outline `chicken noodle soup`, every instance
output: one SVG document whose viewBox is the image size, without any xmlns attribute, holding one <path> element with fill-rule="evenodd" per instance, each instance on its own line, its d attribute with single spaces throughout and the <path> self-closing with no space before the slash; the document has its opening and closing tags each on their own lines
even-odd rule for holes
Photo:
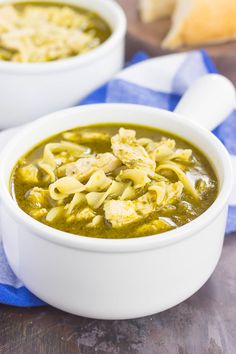
<svg viewBox="0 0 236 354">
<path fill-rule="evenodd" d="M 127 125 L 107 124 L 84 127 L 64 132 L 41 143 L 19 160 L 13 171 L 11 182 L 12 194 L 21 209 L 39 221 L 57 229 L 79 235 L 104 238 L 130 238 L 160 233 L 176 228 L 193 220 L 205 211 L 215 201 L 217 194 L 217 179 L 211 166 L 203 154 L 190 144 L 180 138 L 152 128 L 136 125 Z"/>
<path fill-rule="evenodd" d="M 97 47 L 107 39 L 111 33 L 109 26 L 104 20 L 94 13 L 76 6 L 72 6 L 61 3 L 29 2 L 21 2 L 5 4 L 0 6 L 0 60 L 19 62 L 46 62 L 73 56 L 87 52 Z"/>
</svg>

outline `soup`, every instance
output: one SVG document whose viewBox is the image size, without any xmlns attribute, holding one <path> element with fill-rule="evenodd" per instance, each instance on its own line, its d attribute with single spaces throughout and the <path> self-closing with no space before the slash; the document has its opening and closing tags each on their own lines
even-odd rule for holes
<svg viewBox="0 0 236 354">
<path fill-rule="evenodd" d="M 11 190 L 14 198 L 22 210 L 37 220 L 51 227 L 77 235 L 105 238 L 129 238 L 157 234 L 179 227 L 193 220 L 209 208 L 216 198 L 218 185 L 216 176 L 206 157 L 196 148 L 181 138 L 153 128 L 136 125 L 101 124 L 79 128 L 63 132 L 42 142 L 20 159 L 14 169 L 11 180 Z"/>
<path fill-rule="evenodd" d="M 5 4 L 0 6 L 0 60 L 16 62 L 47 62 L 70 57 L 85 53 L 96 48 L 106 40 L 111 35 L 111 31 L 107 23 L 95 13 L 78 7 L 61 3 L 29 2 L 22 2 Z"/>
</svg>

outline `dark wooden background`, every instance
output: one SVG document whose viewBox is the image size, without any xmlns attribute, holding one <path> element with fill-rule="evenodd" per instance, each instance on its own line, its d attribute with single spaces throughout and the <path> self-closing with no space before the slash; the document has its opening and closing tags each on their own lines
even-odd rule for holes
<svg viewBox="0 0 236 354">
<path fill-rule="evenodd" d="M 185 302 L 165 312 L 149 317 L 126 321 L 102 321 L 88 319 L 67 314 L 51 307 L 31 308 L 17 308 L 0 305 L 0 354 L 12 354 L 94 354 L 187 354 L 236 354 L 236 235 L 226 236 L 226 238 L 221 259 L 214 273 L 210 279 L 198 292 Z M 119 0 L 124 8 L 129 20 L 129 26 L 127 40 L 127 59 L 137 50 L 144 50 L 151 55 L 162 55 L 166 53 L 160 47 L 160 41 L 168 30 L 169 20 L 164 20 L 148 25 L 140 24 L 136 9 L 136 0 Z M 207 47 L 208 51 L 214 59 L 218 69 L 236 83 L 236 43 L 223 44 L 225 45 Z"/>
</svg>

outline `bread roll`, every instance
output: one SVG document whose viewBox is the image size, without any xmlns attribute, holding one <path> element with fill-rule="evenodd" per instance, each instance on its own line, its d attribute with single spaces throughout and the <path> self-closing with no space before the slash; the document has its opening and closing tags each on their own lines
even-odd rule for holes
<svg viewBox="0 0 236 354">
<path fill-rule="evenodd" d="M 146 23 L 150 22 L 156 19 L 168 16 L 172 14 L 176 1 L 177 0 L 139 0 L 140 14 L 142 21 Z"/>
<path fill-rule="evenodd" d="M 164 47 L 172 49 L 184 45 L 195 45 L 216 42 L 222 42 L 236 38 L 236 0 L 177 0 L 176 9 L 173 18 L 172 28 L 163 42 Z"/>
</svg>

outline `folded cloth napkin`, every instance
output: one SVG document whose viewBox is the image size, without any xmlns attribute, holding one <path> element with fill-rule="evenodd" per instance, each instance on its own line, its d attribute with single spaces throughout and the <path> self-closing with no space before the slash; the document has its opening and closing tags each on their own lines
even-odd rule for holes
<svg viewBox="0 0 236 354">
<path fill-rule="evenodd" d="M 145 53 L 139 53 L 135 55 L 129 66 L 114 77 L 111 81 L 88 96 L 81 104 L 86 104 L 108 102 L 118 102 L 144 104 L 169 110 L 173 110 L 183 94 L 193 81 L 207 73 L 216 73 L 217 71 L 213 63 L 204 50 L 186 53 L 176 54 L 161 57 L 145 62 L 148 57 Z M 7 262 L 1 243 L 0 244 L 0 303 L 18 306 L 39 306 L 45 304 L 26 289 L 20 280 L 14 275 Z M 222 141 L 230 153 L 235 171 L 236 171 L 236 110 L 219 126 L 212 132 Z M 235 187 L 230 203 L 228 222 L 226 233 L 236 231 L 236 182 Z M 132 65 L 140 62 L 143 61 L 142 65 L 132 66 Z M 2 138 L 9 133 L 3 132 Z M 0 135 L 0 145 L 1 143 L 1 133 Z"/>
</svg>

